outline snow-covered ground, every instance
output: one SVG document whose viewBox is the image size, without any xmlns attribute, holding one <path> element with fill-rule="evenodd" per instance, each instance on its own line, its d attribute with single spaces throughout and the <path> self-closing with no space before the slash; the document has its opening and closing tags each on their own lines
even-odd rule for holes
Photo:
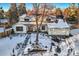
<svg viewBox="0 0 79 59">
<path fill-rule="evenodd" d="M 11 55 L 12 50 L 15 46 L 16 48 L 17 43 L 23 42 L 25 39 L 27 35 L 23 34 L 18 34 L 20 35 L 15 34 L 15 36 L 11 35 L 9 37 L 3 38 L 0 39 L 0 56 L 7 56 Z"/>
<path fill-rule="evenodd" d="M 52 56 L 56 55 L 61 56 L 67 56 L 67 55 L 69 56 L 72 55 L 70 56 L 75 55 L 79 55 L 79 34 L 75 35 L 72 37 L 64 39 L 61 38 L 61 41 L 60 38 L 59 37 L 55 39 L 59 39 L 60 41 L 61 42 L 55 42 L 57 41 L 53 40 L 54 38 L 43 33 L 40 33 L 39 36 L 39 43 L 40 47 L 47 50 L 46 52 L 35 53 L 35 52 L 31 54 L 28 55 L 35 56 L 40 55 L 44 56 L 42 55 L 47 56 Z M 22 55 L 20 56 L 22 56 L 26 55 L 27 57 L 28 53 L 28 49 L 32 50 L 33 48 L 33 44 L 35 44 L 36 34 L 37 33 L 31 33 L 30 35 L 26 34 L 18 34 L 10 35 L 9 37 L 1 38 L 0 41 L 0 56 L 9 56 L 14 54 L 18 56 Z M 16 45 L 19 44 L 18 46 Z"/>
<path fill-rule="evenodd" d="M 69 32 L 73 35 L 79 34 L 79 29 L 74 29 Z"/>
<path fill-rule="evenodd" d="M 41 54 L 42 56 L 44 55 L 44 56 L 54 56 L 54 55 L 58 55 L 58 56 L 67 56 L 67 55 L 69 56 L 70 55 L 72 56 L 72 55 L 79 55 L 78 53 L 79 53 L 79 48 L 78 47 L 79 46 L 78 40 L 79 41 L 79 34 L 73 36 L 74 37 L 66 38 L 66 39 L 63 39 L 61 38 L 61 41 L 59 43 L 52 40 L 51 40 L 52 38 L 47 36 L 40 33 L 39 35 L 39 44 L 44 50 L 46 46 L 48 47 L 46 49 L 47 51 L 43 53 L 43 52 L 42 53 L 39 52 L 39 53 L 35 53 L 35 52 L 33 53 L 34 52 L 30 53 L 29 55 L 31 55 L 31 56 L 40 56 Z M 34 33 L 32 33 L 30 39 L 29 39 L 28 43 L 25 48 L 24 48 L 23 53 L 20 54 L 19 55 L 26 55 L 27 56 L 28 55 L 28 49 L 32 50 L 33 49 L 33 46 L 32 45 L 33 43 L 35 43 L 35 37 L 36 37 L 36 34 Z M 53 43 L 53 45 L 51 46 L 51 43 Z M 31 44 L 29 43 L 31 41 Z M 51 47 L 53 47 L 51 48 Z M 60 38 L 59 39 L 60 39 Z M 77 42 L 76 41 L 77 41 Z M 17 51 L 17 50 L 16 51 Z"/>
</svg>

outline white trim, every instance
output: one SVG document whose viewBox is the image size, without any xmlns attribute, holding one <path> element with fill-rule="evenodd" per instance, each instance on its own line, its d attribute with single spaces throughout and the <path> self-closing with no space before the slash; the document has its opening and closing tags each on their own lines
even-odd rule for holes
<svg viewBox="0 0 79 59">
<path fill-rule="evenodd" d="M 18 25 L 14 25 L 13 28 L 15 33 L 27 33 L 28 28 L 27 27 L 27 26 L 20 24 L 16 24 Z M 16 27 L 20 27 L 19 26 L 23 27 L 23 31 L 16 31 Z"/>
</svg>

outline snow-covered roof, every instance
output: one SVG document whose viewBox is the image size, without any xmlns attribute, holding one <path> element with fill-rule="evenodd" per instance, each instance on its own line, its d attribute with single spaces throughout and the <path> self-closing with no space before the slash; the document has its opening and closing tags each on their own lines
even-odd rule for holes
<svg viewBox="0 0 79 59">
<path fill-rule="evenodd" d="M 10 21 L 7 19 L 0 19 L 0 23 L 5 23 Z"/>
<path fill-rule="evenodd" d="M 49 15 L 49 17 L 53 17 L 56 18 L 56 16 Z"/>
<path fill-rule="evenodd" d="M 25 14 L 21 15 L 23 16 L 19 16 L 20 21 L 26 21 L 23 19 L 29 19 L 29 21 L 33 21 L 35 18 L 35 16 L 29 16 Z"/>
<path fill-rule="evenodd" d="M 24 18 L 26 17 L 26 14 L 21 15 L 23 16 L 18 16 Z"/>
<path fill-rule="evenodd" d="M 47 24 L 48 28 L 69 28 L 69 24 L 68 26 L 67 22 L 65 22 L 61 19 L 58 19 L 58 23 L 53 22 L 55 23 L 49 23 Z"/>
</svg>

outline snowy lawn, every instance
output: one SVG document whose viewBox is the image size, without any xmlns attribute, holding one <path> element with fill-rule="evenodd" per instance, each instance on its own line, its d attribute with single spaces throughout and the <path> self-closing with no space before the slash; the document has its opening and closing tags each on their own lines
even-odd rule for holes
<svg viewBox="0 0 79 59">
<path fill-rule="evenodd" d="M 15 46 L 16 48 L 17 43 L 23 42 L 25 39 L 27 35 L 23 34 L 16 35 L 15 33 L 15 36 L 11 35 L 9 37 L 1 38 L 0 41 L 0 56 L 7 56 L 11 55 L 12 50 Z M 11 39 L 10 40 L 10 38 L 11 38 Z"/>
<path fill-rule="evenodd" d="M 50 56 L 55 56 L 53 55 L 58 56 L 56 55 L 61 56 L 67 56 L 68 54 L 68 56 L 72 55 L 70 56 L 75 55 L 79 55 L 79 34 L 75 35 L 72 37 L 64 39 L 61 38 L 61 41 L 59 43 L 54 41 L 51 36 L 48 36 L 43 33 L 40 33 L 39 36 L 39 45 L 43 48 L 47 50 L 46 52 L 42 53 L 43 54 L 37 53 L 31 54 L 33 57 L 34 55 L 37 56 L 41 55 L 44 56 L 42 55 L 47 56 L 45 55 Z M 0 56 L 9 56 L 13 54 L 12 50 L 13 52 L 13 48 L 14 50 L 15 55 L 22 56 L 23 56 L 25 53 L 27 57 L 28 49 L 28 48 L 32 49 L 33 47 L 32 43 L 33 45 L 35 42 L 36 37 L 36 33 L 31 33 L 30 35 L 26 34 L 20 34 L 10 35 L 9 37 L 1 38 L 0 41 Z M 19 49 L 16 49 L 17 45 L 17 43 L 22 43 L 22 46 L 19 47 Z M 15 53 L 17 50 L 17 54 Z M 28 38 L 29 36 L 29 40 Z M 51 44 L 52 42 L 52 46 Z"/>
</svg>

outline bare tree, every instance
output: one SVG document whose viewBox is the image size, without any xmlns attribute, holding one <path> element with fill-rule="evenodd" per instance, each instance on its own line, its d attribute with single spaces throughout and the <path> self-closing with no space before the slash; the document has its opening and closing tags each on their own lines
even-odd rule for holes
<svg viewBox="0 0 79 59">
<path fill-rule="evenodd" d="M 53 4 L 48 4 L 50 3 L 45 4 L 47 3 L 43 3 L 42 7 L 43 5 L 43 12 L 41 22 L 39 27 L 41 27 L 44 19 L 45 18 L 45 14 L 46 16 L 48 12 L 54 8 Z M 48 9 L 48 11 L 47 12 L 44 10 Z"/>
<path fill-rule="evenodd" d="M 39 40 L 38 39 L 40 27 L 41 27 L 45 16 L 45 14 L 47 14 L 45 11 L 45 9 L 51 10 L 49 9 L 53 8 L 53 5 L 43 3 L 43 11 L 41 21 L 39 25 L 38 22 L 39 18 L 39 14 L 38 11 L 39 13 L 39 8 L 41 4 L 35 3 L 34 2 L 33 6 L 35 9 L 36 22 L 37 32 L 36 39 L 36 43 L 38 46 L 38 42 Z"/>
<path fill-rule="evenodd" d="M 46 4 L 44 4 L 43 11 L 41 22 L 39 27 L 41 27 L 43 22 L 43 20 L 45 16 L 45 12 Z"/>
<path fill-rule="evenodd" d="M 0 19 L 4 18 L 4 11 L 2 7 L 0 7 Z"/>
<path fill-rule="evenodd" d="M 37 29 L 36 40 L 36 45 L 38 45 L 38 43 L 39 39 L 38 41 L 39 32 L 38 21 L 39 20 L 38 17 L 39 5 L 41 4 L 35 3 L 34 2 L 33 6 L 36 10 L 35 9 L 35 14 L 36 18 L 35 16 L 36 20 L 36 25 Z"/>
</svg>

